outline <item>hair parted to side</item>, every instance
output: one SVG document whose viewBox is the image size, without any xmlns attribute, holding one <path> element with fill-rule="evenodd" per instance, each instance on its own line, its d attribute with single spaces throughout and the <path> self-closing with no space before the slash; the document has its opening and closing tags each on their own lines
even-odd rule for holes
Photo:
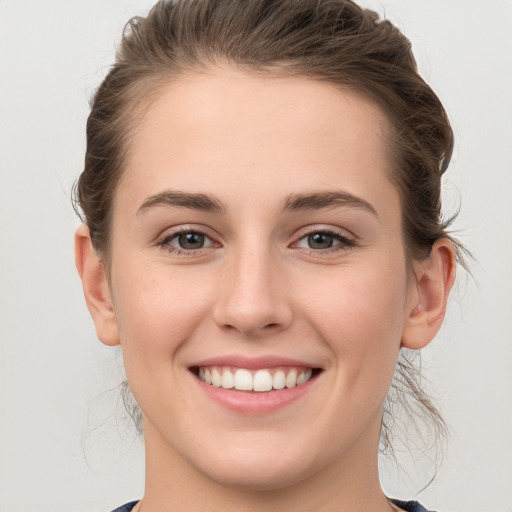
<svg viewBox="0 0 512 512">
<path fill-rule="evenodd" d="M 386 114 L 390 127 L 388 138 L 393 180 L 401 196 L 404 244 L 410 261 L 427 257 L 435 241 L 444 237 L 452 239 L 461 263 L 463 247 L 447 233 L 448 221 L 443 219 L 441 209 L 441 177 L 449 163 L 453 147 L 453 134 L 445 111 L 438 97 L 419 75 L 408 39 L 387 20 L 380 20 L 375 12 L 363 9 L 350 0 L 162 0 L 157 3 L 145 18 L 135 17 L 126 25 L 115 63 L 95 94 L 87 126 L 87 146 L 84 169 L 75 188 L 75 208 L 89 228 L 95 249 L 109 268 L 109 241 L 114 193 L 122 177 L 126 155 L 134 128 L 145 107 L 157 96 L 160 89 L 185 71 L 199 71 L 226 63 L 248 72 L 276 76 L 298 76 L 323 81 L 364 94 L 378 104 Z M 417 371 L 406 356 L 399 360 L 383 421 L 381 440 L 383 451 L 390 451 L 390 408 L 400 404 L 408 410 L 423 418 L 436 438 L 445 431 L 444 421 L 417 380 Z M 128 409 L 141 427 L 141 417 L 130 393 L 125 393 Z M 407 405 L 411 397 L 419 409 Z"/>
</svg>

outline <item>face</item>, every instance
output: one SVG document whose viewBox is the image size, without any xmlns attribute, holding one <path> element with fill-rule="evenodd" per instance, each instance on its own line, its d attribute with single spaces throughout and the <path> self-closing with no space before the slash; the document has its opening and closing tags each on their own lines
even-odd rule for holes
<svg viewBox="0 0 512 512">
<path fill-rule="evenodd" d="M 299 78 L 261 78 L 224 67 L 200 74 L 189 73 L 167 87 L 149 107 L 133 134 L 123 178 L 117 189 L 113 207 L 110 289 L 128 380 L 144 415 L 147 451 L 222 484 L 262 490 L 288 485 L 313 475 L 342 472 L 356 461 L 376 458 L 383 403 L 393 375 L 404 326 L 412 301 L 402 238 L 400 198 L 391 181 L 385 143 L 386 121 L 380 109 L 365 98 L 323 83 Z"/>
</svg>

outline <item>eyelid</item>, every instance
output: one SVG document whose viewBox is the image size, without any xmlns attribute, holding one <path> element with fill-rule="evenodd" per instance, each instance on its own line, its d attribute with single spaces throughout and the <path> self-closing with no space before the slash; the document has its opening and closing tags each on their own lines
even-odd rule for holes
<svg viewBox="0 0 512 512">
<path fill-rule="evenodd" d="M 198 224 L 184 224 L 169 227 L 160 234 L 155 241 L 155 245 L 172 253 L 179 253 L 188 255 L 192 255 L 211 248 L 219 248 L 224 245 L 218 241 L 220 237 L 213 234 L 211 229 L 206 226 Z M 317 254 L 333 252 L 343 249 L 348 249 L 356 245 L 358 241 L 357 236 L 348 230 L 337 226 L 328 225 L 310 225 L 302 228 L 297 231 L 293 237 L 293 241 L 288 247 L 306 250 Z M 172 245 L 168 242 L 181 234 L 192 233 L 202 234 L 211 242 L 207 246 L 196 249 L 183 249 Z M 317 249 L 302 247 L 298 247 L 298 242 L 316 233 L 322 233 L 334 237 L 339 243 L 327 249 Z"/>
<path fill-rule="evenodd" d="M 191 232 L 203 234 L 208 237 L 213 239 L 218 238 L 215 234 L 213 234 L 212 230 L 206 226 L 199 224 L 179 224 L 174 226 L 169 226 L 162 231 L 157 237 L 157 240 L 162 240 L 167 237 L 172 236 L 178 235 L 182 233 L 186 233 Z"/>
<path fill-rule="evenodd" d="M 332 255 L 340 252 L 349 250 L 357 245 L 357 237 L 352 233 L 345 229 L 337 227 L 321 225 L 303 227 L 294 237 L 294 241 L 290 246 L 291 248 L 299 250 L 313 256 L 323 256 Z M 305 247 L 298 245 L 301 241 L 312 235 L 318 233 L 328 235 L 333 237 L 338 243 L 329 248 L 321 249 Z"/>
<path fill-rule="evenodd" d="M 347 229 L 329 225 L 316 224 L 300 228 L 293 237 L 296 241 L 312 234 L 317 233 L 323 233 L 342 238 L 350 241 L 355 243 L 359 240 L 356 235 Z"/>
<path fill-rule="evenodd" d="M 157 238 L 155 242 L 155 245 L 169 252 L 174 253 L 192 255 L 204 250 L 213 247 L 221 247 L 222 245 L 216 236 L 211 234 L 212 230 L 202 225 L 197 225 L 189 224 L 187 225 L 180 225 L 169 227 L 162 232 Z M 188 250 L 173 246 L 168 242 L 181 234 L 185 234 L 186 233 L 195 233 L 203 235 L 211 242 L 208 246 L 196 249 L 192 249 Z"/>
<path fill-rule="evenodd" d="M 175 233 L 167 235 L 162 242 L 166 245 L 171 246 L 176 249 L 188 252 L 192 252 L 203 249 L 208 248 L 214 245 L 215 243 L 209 236 L 205 234 L 198 231 L 187 231 L 179 232 L 179 231 Z M 200 235 L 204 238 L 205 244 L 197 249 L 187 249 L 174 245 L 173 242 L 178 241 L 179 243 L 179 237 L 183 234 L 190 234 L 192 233 Z"/>
</svg>

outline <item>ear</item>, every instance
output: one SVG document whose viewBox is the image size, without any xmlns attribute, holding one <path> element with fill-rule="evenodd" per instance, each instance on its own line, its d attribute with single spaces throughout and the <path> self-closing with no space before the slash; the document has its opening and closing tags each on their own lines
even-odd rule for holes
<svg viewBox="0 0 512 512">
<path fill-rule="evenodd" d="M 411 278 L 415 281 L 411 286 L 407 315 L 402 336 L 402 346 L 411 349 L 421 349 L 430 343 L 439 330 L 445 315 L 448 296 L 455 279 L 456 258 L 452 243 L 448 239 L 444 238 L 437 241 L 433 246 L 429 257 L 424 260 L 414 263 L 415 275 Z"/>
<path fill-rule="evenodd" d="M 76 230 L 75 237 L 75 261 L 77 269 L 81 279 L 86 303 L 95 325 L 98 338 L 105 344 L 111 346 L 120 344 L 119 333 L 115 314 L 111 297 L 110 289 L 104 266 L 94 250 L 89 230 L 87 226 L 83 225 Z"/>
</svg>

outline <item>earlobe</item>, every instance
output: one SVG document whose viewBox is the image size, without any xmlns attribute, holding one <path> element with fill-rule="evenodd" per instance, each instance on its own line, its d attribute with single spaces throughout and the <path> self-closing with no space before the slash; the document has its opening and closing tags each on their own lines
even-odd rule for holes
<svg viewBox="0 0 512 512">
<path fill-rule="evenodd" d="M 83 225 L 76 230 L 75 237 L 75 261 L 78 272 L 81 279 L 86 303 L 95 325 L 97 336 L 104 344 L 112 346 L 120 344 L 119 335 L 116 318 L 112 302 L 109 285 L 104 266 L 94 250 L 91 239 L 89 230 L 87 226 Z"/>
<path fill-rule="evenodd" d="M 433 246 L 429 257 L 422 261 L 415 263 L 415 282 L 408 309 L 402 336 L 402 346 L 412 349 L 420 349 L 430 343 L 439 330 L 444 319 L 449 292 L 455 280 L 456 261 L 454 248 L 450 240 L 444 238 L 437 241 Z"/>
</svg>

